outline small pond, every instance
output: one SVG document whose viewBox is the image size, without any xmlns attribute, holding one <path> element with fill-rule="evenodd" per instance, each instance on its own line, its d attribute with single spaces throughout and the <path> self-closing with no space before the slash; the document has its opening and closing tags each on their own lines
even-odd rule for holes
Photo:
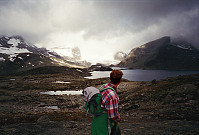
<svg viewBox="0 0 199 135">
<path fill-rule="evenodd" d="M 78 90 L 80 91 L 50 91 L 44 92 L 40 92 L 41 94 L 54 95 L 78 95 L 82 94 L 82 90 Z"/>
<path fill-rule="evenodd" d="M 59 110 L 58 106 L 45 106 L 44 108 L 57 110 L 58 108 Z"/>
<path fill-rule="evenodd" d="M 56 81 L 52 83 L 56 83 L 67 84 L 72 83 L 70 82 L 60 81 Z"/>
</svg>

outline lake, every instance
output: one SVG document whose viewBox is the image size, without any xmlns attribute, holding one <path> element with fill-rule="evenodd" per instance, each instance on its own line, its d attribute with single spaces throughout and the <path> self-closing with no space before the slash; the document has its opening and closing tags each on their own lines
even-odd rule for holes
<svg viewBox="0 0 199 135">
<path fill-rule="evenodd" d="M 123 74 L 123 78 L 127 79 L 131 81 L 151 81 L 155 79 L 155 80 L 159 80 L 164 79 L 170 77 L 172 77 L 182 75 L 194 74 L 199 73 L 199 71 L 179 71 L 163 70 L 149 70 L 133 69 L 128 69 L 115 67 L 112 69 L 118 69 L 122 70 Z M 92 73 L 92 76 L 86 77 L 84 78 L 93 79 L 101 78 L 105 77 L 109 77 L 111 71 L 94 71 L 90 73 Z"/>
<path fill-rule="evenodd" d="M 44 92 L 40 92 L 40 94 L 54 95 L 81 95 L 82 94 L 82 90 L 74 90 L 72 91 L 50 91 Z"/>
</svg>

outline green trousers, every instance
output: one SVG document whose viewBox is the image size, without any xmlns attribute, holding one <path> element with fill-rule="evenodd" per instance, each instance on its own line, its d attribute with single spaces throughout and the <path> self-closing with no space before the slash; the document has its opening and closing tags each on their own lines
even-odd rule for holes
<svg viewBox="0 0 199 135">
<path fill-rule="evenodd" d="M 98 116 L 94 116 L 92 123 L 91 130 L 91 135 L 119 135 L 121 134 L 118 126 L 118 122 L 113 122 L 107 118 L 107 113 L 103 113 L 102 115 Z"/>
</svg>

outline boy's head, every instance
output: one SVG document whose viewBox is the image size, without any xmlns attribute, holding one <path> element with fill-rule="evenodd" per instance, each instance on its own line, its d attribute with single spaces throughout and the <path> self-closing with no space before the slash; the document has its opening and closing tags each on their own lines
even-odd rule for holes
<svg viewBox="0 0 199 135">
<path fill-rule="evenodd" d="M 123 74 L 121 70 L 112 70 L 112 72 L 110 74 L 110 79 L 112 84 L 116 84 L 120 83 L 120 82 L 122 78 Z"/>
</svg>

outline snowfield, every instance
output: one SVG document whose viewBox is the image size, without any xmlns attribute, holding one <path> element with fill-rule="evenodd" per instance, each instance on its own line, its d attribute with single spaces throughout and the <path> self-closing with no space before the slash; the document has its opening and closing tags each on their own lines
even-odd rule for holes
<svg viewBox="0 0 199 135">
<path fill-rule="evenodd" d="M 0 46 L 0 51 L 1 53 L 11 55 L 21 53 L 29 53 L 31 52 L 26 49 L 22 48 L 17 48 L 18 44 L 19 43 L 21 42 L 17 39 L 10 39 L 8 42 L 8 44 L 12 44 L 12 46 L 8 48 Z"/>
<path fill-rule="evenodd" d="M 18 39 L 13 38 L 11 39 L 6 43 L 11 44 L 13 45 L 13 47 L 17 47 L 20 42 L 20 40 Z"/>
<path fill-rule="evenodd" d="M 0 52 L 4 54 L 11 55 L 9 57 L 10 61 L 14 62 L 14 61 L 19 53 L 31 53 L 31 52 L 24 48 L 18 48 L 18 45 L 21 41 L 18 39 L 13 38 L 11 39 L 6 43 L 13 45 L 12 46 L 8 48 L 6 47 L 2 47 L 4 46 L 0 45 Z"/>
</svg>

